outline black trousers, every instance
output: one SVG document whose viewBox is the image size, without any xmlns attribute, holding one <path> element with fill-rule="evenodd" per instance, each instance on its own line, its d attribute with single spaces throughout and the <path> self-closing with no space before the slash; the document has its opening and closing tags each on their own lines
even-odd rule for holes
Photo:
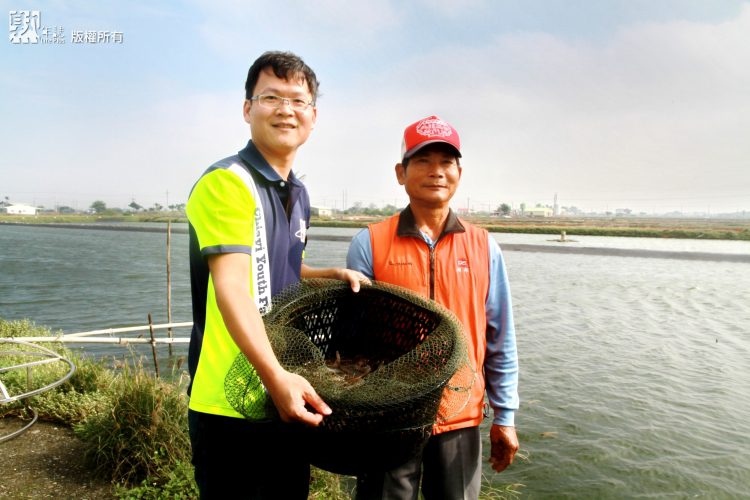
<svg viewBox="0 0 750 500">
<path fill-rule="evenodd" d="M 417 500 L 421 484 L 422 494 L 426 500 L 439 500 L 478 499 L 481 483 L 481 443 L 479 427 L 470 427 L 431 436 L 428 441 L 421 455 L 414 457 L 403 465 L 388 471 L 370 471 L 358 477 L 356 500 Z"/>
<path fill-rule="evenodd" d="M 190 410 L 188 416 L 195 478 L 200 491 L 201 500 L 226 499 L 307 499 L 309 490 L 310 468 L 305 452 L 306 447 L 298 425 L 278 422 L 256 423 L 243 419 L 207 414 Z"/>
</svg>

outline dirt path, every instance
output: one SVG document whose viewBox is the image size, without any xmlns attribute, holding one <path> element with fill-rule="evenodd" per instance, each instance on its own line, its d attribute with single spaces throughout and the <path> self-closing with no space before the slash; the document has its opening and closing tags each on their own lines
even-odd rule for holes
<svg viewBox="0 0 750 500">
<path fill-rule="evenodd" d="M 38 422 L 20 436 L 0 444 L 0 498 L 17 499 L 39 499 L 46 498 L 88 500 L 110 499 L 114 498 L 112 486 L 105 480 L 93 478 L 83 462 L 83 445 L 68 427 L 43 422 Z M 23 424 L 15 418 L 0 419 L 0 436 L 4 436 L 20 428 Z"/>
</svg>

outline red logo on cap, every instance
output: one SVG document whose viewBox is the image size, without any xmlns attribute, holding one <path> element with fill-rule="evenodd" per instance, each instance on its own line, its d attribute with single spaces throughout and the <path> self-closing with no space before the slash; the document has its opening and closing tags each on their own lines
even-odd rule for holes
<svg viewBox="0 0 750 500">
<path fill-rule="evenodd" d="M 450 125 L 446 122 L 438 118 L 429 118 L 419 122 L 416 128 L 417 133 L 424 136 L 431 137 L 448 137 L 452 135 L 452 130 Z"/>
</svg>

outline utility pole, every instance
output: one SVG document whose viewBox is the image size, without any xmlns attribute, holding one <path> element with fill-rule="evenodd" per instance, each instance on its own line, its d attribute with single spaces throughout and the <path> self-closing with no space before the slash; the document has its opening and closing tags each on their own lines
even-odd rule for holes
<svg viewBox="0 0 750 500">
<path fill-rule="evenodd" d="M 554 195 L 553 214 L 554 216 L 558 216 L 559 215 L 558 196 L 556 192 Z"/>
</svg>

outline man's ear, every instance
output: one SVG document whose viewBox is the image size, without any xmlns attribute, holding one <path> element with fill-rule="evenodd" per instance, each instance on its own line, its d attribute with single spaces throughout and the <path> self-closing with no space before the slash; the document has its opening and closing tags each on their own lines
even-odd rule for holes
<svg viewBox="0 0 750 500">
<path fill-rule="evenodd" d="M 402 163 L 397 163 L 395 166 L 395 171 L 396 175 L 399 185 L 403 185 L 405 184 L 406 170 Z"/>
<path fill-rule="evenodd" d="M 250 122 L 250 114 L 252 103 L 252 101 L 246 98 L 243 104 L 243 116 L 245 121 L 249 124 Z"/>
</svg>

